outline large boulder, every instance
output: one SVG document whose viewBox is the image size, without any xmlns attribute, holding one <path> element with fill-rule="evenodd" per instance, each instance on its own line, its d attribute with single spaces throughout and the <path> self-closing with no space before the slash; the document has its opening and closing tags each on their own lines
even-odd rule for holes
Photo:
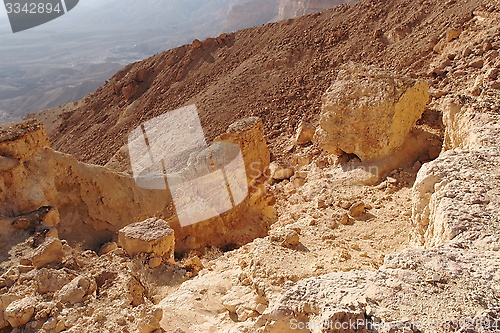
<svg viewBox="0 0 500 333">
<path fill-rule="evenodd" d="M 374 67 L 356 64 L 348 64 L 339 71 L 337 79 L 324 95 L 320 126 L 316 134 L 316 139 L 324 149 L 333 154 L 340 155 L 345 153 L 357 155 L 362 161 L 378 160 L 391 155 L 394 150 L 402 146 L 411 129 L 422 115 L 429 98 L 427 84 L 423 82 L 417 82 L 408 78 L 390 73 Z"/>
<path fill-rule="evenodd" d="M 443 102 L 443 121 L 446 126 L 444 148 L 445 152 L 437 159 L 423 166 L 419 172 L 413 188 L 413 220 L 414 226 L 412 236 L 415 243 L 428 247 L 437 246 L 446 242 L 454 243 L 457 247 L 474 248 L 484 250 L 500 251 L 500 193 L 498 189 L 500 154 L 500 145 L 497 140 L 500 133 L 500 115 L 490 112 L 489 107 L 494 101 L 488 100 L 472 103 L 449 98 Z"/>
</svg>

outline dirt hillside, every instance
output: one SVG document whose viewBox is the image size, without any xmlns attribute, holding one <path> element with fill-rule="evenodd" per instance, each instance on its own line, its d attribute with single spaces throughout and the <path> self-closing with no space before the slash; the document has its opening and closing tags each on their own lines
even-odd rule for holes
<svg viewBox="0 0 500 333">
<path fill-rule="evenodd" d="M 70 106 L 63 107 L 62 124 L 49 133 L 55 149 L 72 154 L 83 161 L 104 165 L 125 142 L 130 131 L 146 120 L 183 106 L 195 103 L 200 111 L 205 131 L 209 139 L 221 134 L 228 125 L 245 116 L 262 116 L 272 153 L 280 155 L 280 136 L 293 133 L 301 119 L 317 121 L 323 93 L 335 79 L 337 66 L 349 61 L 363 62 L 418 77 L 424 77 L 426 68 L 434 55 L 433 48 L 449 28 L 461 27 L 472 18 L 472 11 L 488 1 L 413 1 L 409 0 L 381 1 L 372 0 L 350 5 L 342 5 L 333 10 L 242 31 L 171 50 L 126 67 L 95 93 L 84 99 L 85 104 L 74 109 Z"/>
</svg>

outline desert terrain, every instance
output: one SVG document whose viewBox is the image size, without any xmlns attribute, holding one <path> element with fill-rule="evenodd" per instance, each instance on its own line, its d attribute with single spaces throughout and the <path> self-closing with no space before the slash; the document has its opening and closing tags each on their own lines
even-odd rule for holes
<svg viewBox="0 0 500 333">
<path fill-rule="evenodd" d="M 95 91 L 123 66 L 159 53 L 165 50 L 191 42 L 195 38 L 203 39 L 213 36 L 263 24 L 272 21 L 286 19 L 333 7 L 346 1 L 331 0 L 313 1 L 280 0 L 250 1 L 237 0 L 187 1 L 169 1 L 147 0 L 139 2 L 130 0 L 116 0 L 98 1 L 82 0 L 75 9 L 57 20 L 25 32 L 12 34 L 5 14 L 0 12 L 0 124 L 20 120 L 29 114 L 78 100 Z"/>
<path fill-rule="evenodd" d="M 500 323 L 500 150 L 498 139 L 500 128 L 500 5 L 497 1 L 365 0 L 316 13 L 192 42 L 126 66 L 93 93 L 76 102 L 39 112 L 23 122 L 0 127 L 0 270 L 0 328 L 7 332 L 244 332 L 281 333 L 304 332 L 498 332 Z M 236 145 L 240 150 L 249 192 L 243 201 L 228 211 L 191 225 L 181 225 L 173 190 L 143 187 L 136 176 L 130 134 L 168 113 L 196 106 L 206 141 Z M 204 151 L 190 154 L 185 173 L 203 168 Z"/>
</svg>

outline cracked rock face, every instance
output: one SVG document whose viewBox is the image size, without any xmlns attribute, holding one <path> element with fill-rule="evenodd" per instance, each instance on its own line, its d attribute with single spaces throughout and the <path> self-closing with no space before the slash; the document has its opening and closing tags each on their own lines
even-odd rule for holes
<svg viewBox="0 0 500 333">
<path fill-rule="evenodd" d="M 419 173 L 413 189 L 413 219 L 414 227 L 413 240 L 418 244 L 428 247 L 438 246 L 449 241 L 470 248 L 496 251 L 500 249 L 500 235 L 498 231 L 500 226 L 500 191 L 498 187 L 500 180 L 500 172 L 498 168 L 500 164 L 500 151 L 490 146 L 472 150 L 459 149 L 446 152 L 436 160 L 423 166 Z"/>
<path fill-rule="evenodd" d="M 406 326 L 416 332 L 447 331 L 447 319 L 457 325 L 465 323 L 465 317 L 478 323 L 493 319 L 491 311 L 499 306 L 500 289 L 498 289 L 500 257 L 497 252 L 471 251 L 446 248 L 428 250 L 408 249 L 399 254 L 387 257 L 384 265 L 379 271 L 363 271 L 343 273 L 333 273 L 300 281 L 287 290 L 282 297 L 267 314 L 268 323 L 264 332 L 291 332 L 290 325 L 315 326 L 320 328 L 316 332 L 336 332 L 327 328 L 355 322 L 356 329 L 349 332 L 389 332 L 391 327 L 399 328 L 401 333 Z M 439 311 L 431 311 L 429 304 L 439 305 Z M 403 320 L 405 316 L 411 318 L 411 322 Z M 485 268 L 477 270 L 478 266 Z"/>
</svg>

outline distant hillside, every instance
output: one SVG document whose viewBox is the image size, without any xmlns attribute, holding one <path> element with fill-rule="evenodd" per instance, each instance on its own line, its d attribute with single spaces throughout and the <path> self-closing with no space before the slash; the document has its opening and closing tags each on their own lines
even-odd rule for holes
<svg viewBox="0 0 500 333">
<path fill-rule="evenodd" d="M 0 88 L 4 91 L 0 95 L 0 122 L 12 121 L 47 107 L 53 107 L 55 102 L 67 103 L 94 91 L 97 83 L 101 84 L 122 66 L 145 58 L 168 49 L 191 42 L 195 38 L 202 39 L 243 28 L 260 25 L 281 18 L 288 18 L 308 12 L 336 6 L 340 0 L 321 0 L 319 5 L 309 1 L 287 0 L 143 0 L 113 0 L 104 2 L 82 2 L 68 14 L 47 24 L 19 34 L 12 34 L 4 16 L 4 26 L 0 20 L 0 52 L 2 59 L 0 66 Z M 69 87 L 78 85 L 90 90 L 80 89 L 76 96 Z M 91 64 L 102 64 L 93 73 L 87 70 Z M 52 72 L 46 77 L 38 75 L 45 71 Z M 288 8 L 285 13 L 282 8 Z"/>
</svg>

